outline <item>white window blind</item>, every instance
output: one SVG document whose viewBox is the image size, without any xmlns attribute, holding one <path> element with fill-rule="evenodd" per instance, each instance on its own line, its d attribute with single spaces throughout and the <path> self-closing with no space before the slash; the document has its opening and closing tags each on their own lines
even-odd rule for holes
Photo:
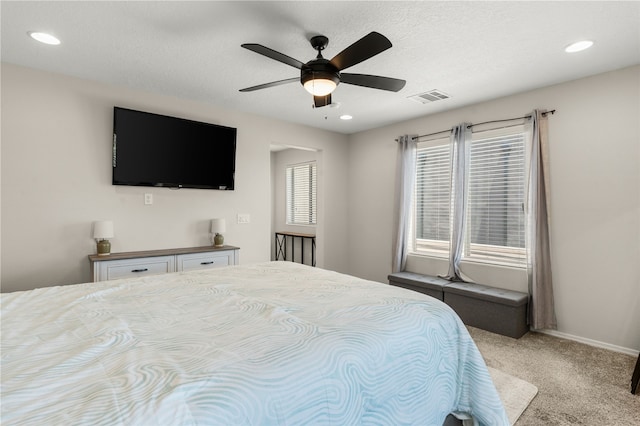
<svg viewBox="0 0 640 426">
<path fill-rule="evenodd" d="M 523 262 L 525 258 L 525 222 L 524 213 L 525 191 L 525 139 L 524 130 L 519 127 L 515 129 L 510 128 L 507 134 L 504 129 L 500 133 L 492 132 L 474 133 L 470 151 L 468 178 L 467 217 L 467 237 L 463 257 L 479 260 L 492 258 L 496 260 Z"/>
<path fill-rule="evenodd" d="M 291 165 L 286 167 L 286 223 L 294 225 L 316 225 L 317 174 L 315 161 L 301 164 Z"/>
<path fill-rule="evenodd" d="M 446 255 L 449 247 L 450 225 L 450 209 L 451 205 L 450 188 L 451 170 L 450 147 L 447 138 L 425 143 L 418 144 L 416 163 L 415 197 L 414 201 L 415 213 L 413 224 L 415 235 L 414 248 L 418 251 L 426 250 L 438 255 Z"/>
</svg>

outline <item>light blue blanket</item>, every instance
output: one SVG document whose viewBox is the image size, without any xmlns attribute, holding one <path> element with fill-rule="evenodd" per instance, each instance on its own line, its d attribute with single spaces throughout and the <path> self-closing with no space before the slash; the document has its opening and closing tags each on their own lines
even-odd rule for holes
<svg viewBox="0 0 640 426">
<path fill-rule="evenodd" d="M 459 318 L 448 306 L 428 296 L 403 289 L 289 262 L 270 262 L 123 280 L 40 289 L 2 295 L 2 388 L 2 424 L 205 425 L 441 425 L 450 412 L 468 413 L 479 425 L 509 425 L 507 417 L 480 353 Z"/>
</svg>

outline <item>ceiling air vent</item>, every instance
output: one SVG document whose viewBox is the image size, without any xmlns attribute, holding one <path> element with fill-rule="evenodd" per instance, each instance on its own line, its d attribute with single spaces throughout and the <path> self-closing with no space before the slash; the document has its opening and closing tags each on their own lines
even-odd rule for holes
<svg viewBox="0 0 640 426">
<path fill-rule="evenodd" d="M 433 102 L 441 100 L 448 99 L 449 95 L 439 90 L 435 89 L 423 93 L 411 96 L 409 98 L 417 101 L 424 104 Z"/>
</svg>

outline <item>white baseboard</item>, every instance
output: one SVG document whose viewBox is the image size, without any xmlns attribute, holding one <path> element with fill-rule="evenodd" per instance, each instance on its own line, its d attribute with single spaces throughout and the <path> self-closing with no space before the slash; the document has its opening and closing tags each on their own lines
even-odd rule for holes
<svg viewBox="0 0 640 426">
<path fill-rule="evenodd" d="M 574 341 L 588 345 L 630 355 L 635 357 L 639 356 L 640 351 L 615 345 L 595 340 L 573 335 L 567 333 L 561 332 L 554 330 L 533 330 L 533 331 L 565 339 Z"/>
</svg>

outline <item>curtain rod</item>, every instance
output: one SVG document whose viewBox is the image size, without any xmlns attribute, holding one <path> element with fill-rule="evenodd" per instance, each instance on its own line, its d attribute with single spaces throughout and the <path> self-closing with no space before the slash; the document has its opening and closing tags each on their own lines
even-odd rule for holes
<svg viewBox="0 0 640 426">
<path fill-rule="evenodd" d="M 483 122 L 478 123 L 469 125 L 468 128 L 473 128 L 471 127 L 477 126 L 494 123 L 504 122 L 516 120 L 520 119 L 531 118 L 531 113 L 522 117 L 518 117 L 507 119 L 496 120 Z M 422 138 L 437 135 L 443 133 L 451 133 L 451 128 L 446 130 L 440 131 L 424 135 L 420 135 L 416 138 Z M 547 116 L 549 114 L 553 115 L 556 110 L 555 109 L 547 111 L 542 113 L 543 116 Z"/>
<path fill-rule="evenodd" d="M 522 117 L 518 117 L 509 119 L 496 120 L 483 122 L 469 125 L 468 128 L 473 128 L 471 127 L 487 124 L 502 122 L 511 121 L 521 119 L 526 119 L 531 118 L 532 114 L 529 114 Z M 540 114 L 543 116 L 547 116 L 549 114 L 553 115 L 555 112 L 555 108 L 554 110 L 546 111 Z"/>
</svg>

